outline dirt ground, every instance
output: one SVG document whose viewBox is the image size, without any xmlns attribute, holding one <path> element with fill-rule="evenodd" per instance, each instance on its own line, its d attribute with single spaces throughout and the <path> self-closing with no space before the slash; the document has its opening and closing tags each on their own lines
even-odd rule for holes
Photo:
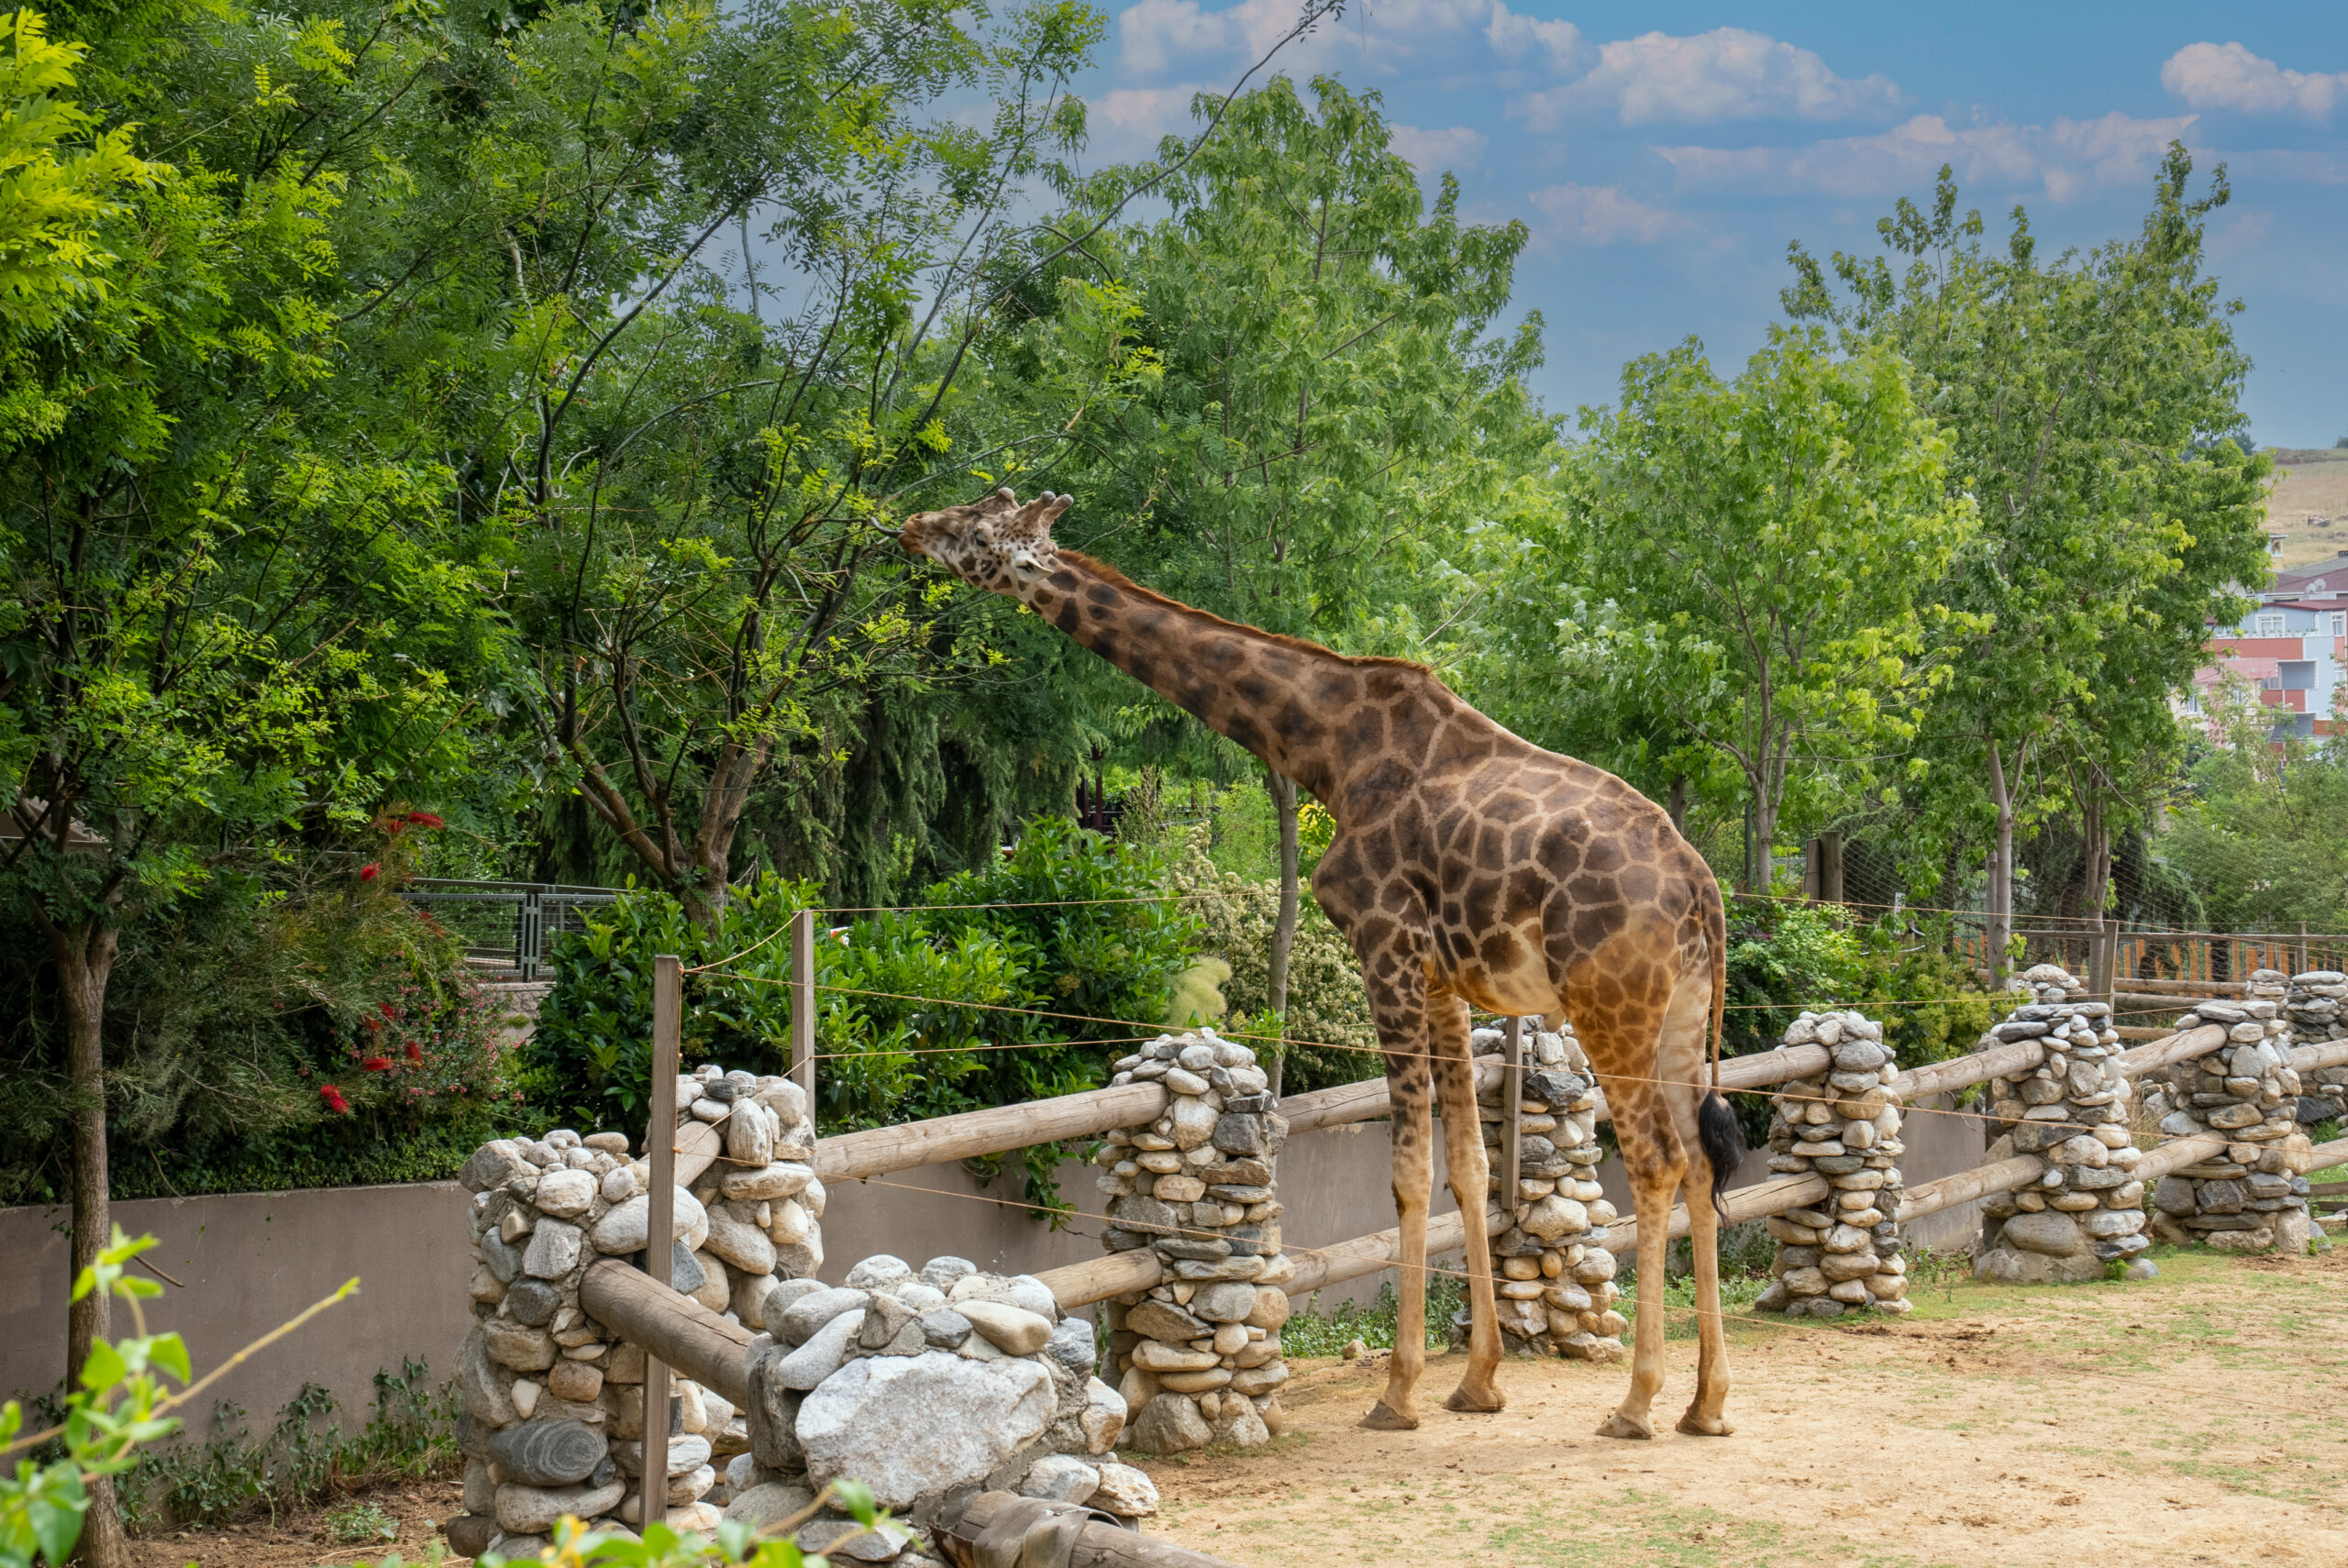
<svg viewBox="0 0 2348 1568">
<path fill-rule="evenodd" d="M 1660 1438 L 1644 1445 L 1603 1441 L 1591 1433 L 1625 1385 L 1622 1367 L 1512 1360 L 1502 1371 L 1511 1408 L 1500 1416 L 1456 1416 L 1439 1408 L 1463 1364 L 1456 1355 L 1430 1363 L 1423 1428 L 1410 1435 L 1365 1431 L 1354 1424 L 1382 1386 L 1382 1367 L 1339 1362 L 1300 1363 L 1289 1392 L 1295 1427 L 1271 1451 L 1146 1461 L 1167 1507 L 1150 1530 L 1252 1568 L 1409 1562 L 1415 1568 L 1646 1568 L 1646 1564 L 1846 1568 L 2348 1563 L 2348 1246 L 2320 1259 L 2162 1256 L 2163 1278 L 2142 1284 L 2029 1288 L 1959 1284 L 1922 1293 L 1918 1310 L 1895 1324 L 1738 1322 L 1732 1326 L 1733 1438 L 1699 1441 L 1667 1431 L 1692 1386 L 1694 1342 L 1672 1340 Z M 415 1482 L 365 1493 L 403 1523 L 394 1547 L 336 1547 L 324 1534 L 325 1509 L 134 1541 L 138 1568 L 302 1568 L 425 1555 L 435 1522 L 461 1511 L 458 1485 Z"/>
<path fill-rule="evenodd" d="M 1578 1565 L 1994 1565 L 2348 1563 L 2348 1248 L 2311 1260 L 2165 1257 L 2162 1279 L 2131 1286 L 1938 1288 L 1897 1324 L 1738 1323 L 1732 1331 L 1733 1438 L 1695 1440 L 1668 1432 L 1693 1386 L 1694 1342 L 1673 1340 L 1656 1441 L 1623 1444 L 1591 1435 L 1627 1380 L 1623 1367 L 1512 1360 L 1502 1371 L 1511 1408 L 1498 1416 L 1456 1416 L 1441 1408 L 1465 1358 L 1431 1362 L 1422 1428 L 1402 1435 L 1356 1427 L 1383 1382 L 1383 1367 L 1325 1362 L 1302 1364 L 1288 1387 L 1297 1422 L 1274 1452 L 1148 1462 L 1167 1507 L 1154 1530 L 1250 1568 L 1407 1562 L 1416 1568 Z"/>
</svg>

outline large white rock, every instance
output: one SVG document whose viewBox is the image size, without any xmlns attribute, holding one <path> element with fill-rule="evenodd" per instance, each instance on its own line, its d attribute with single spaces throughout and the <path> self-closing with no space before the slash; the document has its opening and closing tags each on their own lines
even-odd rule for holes
<svg viewBox="0 0 2348 1568">
<path fill-rule="evenodd" d="M 501 1528 L 514 1534 L 543 1533 L 567 1513 L 586 1519 L 606 1512 L 618 1503 L 626 1490 L 626 1482 L 616 1479 L 600 1487 L 586 1485 L 544 1488 L 509 1483 L 495 1489 L 495 1516 Z"/>
<path fill-rule="evenodd" d="M 727 1159 L 739 1167 L 763 1167 L 773 1160 L 780 1123 L 773 1111 L 753 1100 L 737 1100 L 725 1130 Z"/>
<path fill-rule="evenodd" d="M 1018 1495 L 1074 1504 L 1085 1503 L 1100 1486 L 1100 1474 L 1098 1468 L 1070 1455 L 1049 1453 L 1036 1461 L 1017 1487 Z"/>
<path fill-rule="evenodd" d="M 981 1479 L 1010 1455 L 1042 1433 L 1054 1413 L 1055 1391 L 1049 1373 L 1027 1360 L 973 1361 L 938 1351 L 917 1355 L 866 1358 L 850 1363 L 807 1396 L 798 1415 L 797 1432 L 806 1452 L 810 1483 L 819 1487 L 845 1476 L 867 1483 L 882 1507 L 903 1510 L 923 1496 Z"/>
</svg>

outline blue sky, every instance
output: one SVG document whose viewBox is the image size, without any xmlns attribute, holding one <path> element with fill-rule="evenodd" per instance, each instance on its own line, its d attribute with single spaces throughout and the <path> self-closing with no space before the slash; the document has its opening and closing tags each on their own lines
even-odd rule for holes
<svg viewBox="0 0 2348 1568">
<path fill-rule="evenodd" d="M 2134 232 L 2161 149 L 2175 138 L 2195 151 L 2198 172 L 2226 161 L 2235 199 L 2213 222 L 2211 262 L 2246 308 L 2236 327 L 2255 365 L 2245 397 L 2254 436 L 2275 446 L 2331 446 L 2348 420 L 2348 31 L 2340 5 L 1971 4 L 1959 6 L 1667 3 L 1601 8 L 1501 0 L 1357 0 L 1344 18 L 1282 53 L 1276 67 L 1301 79 L 1324 71 L 1382 94 L 1400 147 L 1431 184 L 1443 169 L 1457 174 L 1470 217 L 1525 220 L 1534 237 L 1518 271 L 1518 303 L 1544 313 L 1549 358 L 1538 388 L 1553 408 L 1612 400 L 1623 360 L 1697 335 L 1724 370 L 1743 361 L 1778 315 L 1787 242 L 1874 252 L 1874 223 L 1899 195 L 1926 198 L 1940 163 L 1955 163 L 1964 204 L 1996 215 L 2022 202 L 2043 245 L 2059 250 Z M 1104 0 L 1113 18 L 1098 69 L 1080 85 L 1091 107 L 1093 160 L 1139 157 L 1164 133 L 1188 129 L 1191 94 L 1224 88 L 1295 19 L 1298 0 Z"/>
</svg>

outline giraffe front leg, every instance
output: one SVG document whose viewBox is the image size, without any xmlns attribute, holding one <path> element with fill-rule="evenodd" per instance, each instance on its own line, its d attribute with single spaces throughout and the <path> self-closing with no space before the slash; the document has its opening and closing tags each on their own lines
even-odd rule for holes
<svg viewBox="0 0 2348 1568">
<path fill-rule="evenodd" d="M 1429 1032 L 1443 1110 L 1443 1129 L 1449 1182 L 1465 1225 L 1471 1326 L 1468 1367 L 1459 1386 L 1445 1403 L 1452 1411 L 1496 1412 L 1506 1403 L 1494 1377 L 1501 1354 L 1488 1231 L 1483 1221 L 1489 1201 L 1490 1170 L 1477 1109 L 1474 1070 L 1468 1055 L 1468 1007 L 1464 999 L 1443 996 L 1429 1003 Z"/>
</svg>

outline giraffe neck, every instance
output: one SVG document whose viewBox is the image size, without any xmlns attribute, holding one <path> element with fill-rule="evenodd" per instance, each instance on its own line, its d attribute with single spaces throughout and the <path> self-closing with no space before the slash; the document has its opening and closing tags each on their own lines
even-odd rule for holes
<svg viewBox="0 0 2348 1568">
<path fill-rule="evenodd" d="M 1135 585 L 1090 558 L 1063 549 L 1056 571 L 1015 591 L 1016 596 L 1076 641 L 1182 708 L 1328 803 L 1337 800 L 1346 768 L 1336 755 L 1347 716 L 1364 699 L 1361 663 L 1308 643 L 1231 623 Z"/>
</svg>

